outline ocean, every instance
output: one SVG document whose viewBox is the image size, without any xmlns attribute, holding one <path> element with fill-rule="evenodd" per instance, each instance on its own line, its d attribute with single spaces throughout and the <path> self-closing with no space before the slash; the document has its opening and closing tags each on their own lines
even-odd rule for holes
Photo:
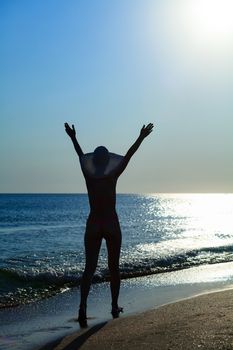
<svg viewBox="0 0 233 350">
<path fill-rule="evenodd" d="M 63 292 L 68 289 L 79 286 L 85 260 L 83 241 L 86 221 L 89 211 L 87 194 L 0 194 L 0 308 L 14 307 L 19 305 L 31 303 Z M 233 262 L 233 194 L 118 194 L 117 199 L 117 208 L 123 236 L 120 265 L 122 279 L 129 279 L 133 277 L 164 273 L 168 275 L 174 271 L 187 269 L 195 266 Z M 107 254 L 105 242 L 103 241 L 97 268 L 93 283 L 102 283 L 108 280 Z"/>
</svg>

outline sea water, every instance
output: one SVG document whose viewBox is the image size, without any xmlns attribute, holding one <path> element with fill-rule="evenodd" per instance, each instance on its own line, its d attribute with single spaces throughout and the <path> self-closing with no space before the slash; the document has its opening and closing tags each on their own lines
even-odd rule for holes
<svg viewBox="0 0 233 350">
<path fill-rule="evenodd" d="M 86 221 L 89 211 L 87 194 L 0 194 L 0 307 L 9 307 L 29 303 L 62 292 L 68 288 L 79 286 L 82 272 L 84 268 L 85 258 L 83 243 Z M 233 194 L 154 194 L 148 195 L 126 194 L 118 194 L 117 199 L 117 210 L 121 226 L 123 238 L 121 253 L 120 268 L 122 277 L 127 279 L 137 276 L 166 273 L 167 277 L 175 271 L 182 270 L 196 266 L 224 263 L 233 261 Z M 107 266 L 107 254 L 105 242 L 103 242 L 94 281 L 101 283 L 107 279 L 109 274 Z"/>
</svg>

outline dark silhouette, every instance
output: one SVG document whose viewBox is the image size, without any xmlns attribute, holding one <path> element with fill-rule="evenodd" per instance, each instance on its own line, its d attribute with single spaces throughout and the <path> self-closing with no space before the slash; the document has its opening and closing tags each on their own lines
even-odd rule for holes
<svg viewBox="0 0 233 350">
<path fill-rule="evenodd" d="M 108 322 L 102 322 L 100 323 L 99 323 L 90 328 L 89 330 L 82 333 L 76 337 L 75 338 L 72 342 L 63 347 L 64 350 L 77 350 L 81 348 L 83 344 L 87 341 L 89 337 L 96 333 L 104 327 L 107 323 Z M 62 342 L 64 338 L 65 337 L 61 337 L 60 339 L 53 341 L 47 344 L 38 350 L 49 350 L 57 348 Z"/>
<path fill-rule="evenodd" d="M 72 141 L 75 149 L 79 157 L 81 166 L 86 183 L 90 207 L 90 213 L 87 221 L 84 241 L 85 245 L 86 262 L 81 284 L 81 298 L 79 312 L 79 322 L 82 327 L 87 326 L 86 305 L 92 279 L 97 265 L 102 239 L 105 238 L 108 252 L 108 265 L 110 273 L 110 284 L 112 300 L 112 315 L 115 319 L 123 309 L 118 306 L 118 299 L 120 287 L 120 282 L 119 261 L 121 245 L 121 231 L 115 207 L 116 201 L 116 186 L 118 178 L 125 169 L 130 159 L 137 150 L 142 142 L 153 130 L 153 124 L 143 125 L 139 136 L 135 142 L 130 148 L 124 157 L 109 152 L 105 147 L 101 146 L 95 149 L 94 153 L 84 154 L 76 138 L 76 132 L 73 124 L 71 129 L 69 124 L 65 122 L 65 129 Z"/>
</svg>

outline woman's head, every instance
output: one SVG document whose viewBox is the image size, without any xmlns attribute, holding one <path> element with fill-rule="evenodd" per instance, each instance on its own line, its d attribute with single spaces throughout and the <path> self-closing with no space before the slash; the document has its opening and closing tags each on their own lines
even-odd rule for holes
<svg viewBox="0 0 233 350">
<path fill-rule="evenodd" d="M 109 152 L 106 147 L 102 146 L 98 146 L 94 151 L 93 161 L 96 167 L 97 166 L 106 167 L 109 161 L 110 155 L 109 157 Z"/>
</svg>

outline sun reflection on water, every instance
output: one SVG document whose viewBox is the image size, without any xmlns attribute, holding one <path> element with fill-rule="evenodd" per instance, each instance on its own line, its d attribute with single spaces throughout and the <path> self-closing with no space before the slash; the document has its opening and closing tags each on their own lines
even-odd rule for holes
<svg viewBox="0 0 233 350">
<path fill-rule="evenodd" d="M 190 249 L 198 249 L 202 247 L 217 247 L 223 245 L 233 245 L 233 194 L 178 194 L 162 195 L 151 195 L 147 197 L 152 199 L 147 208 L 148 212 L 153 219 L 150 220 L 154 222 L 154 227 L 158 228 L 156 220 L 163 220 L 166 231 L 166 235 L 165 240 L 153 243 L 140 244 L 138 249 L 148 252 L 153 250 L 158 254 L 171 254 L 180 251 L 184 251 Z"/>
</svg>

